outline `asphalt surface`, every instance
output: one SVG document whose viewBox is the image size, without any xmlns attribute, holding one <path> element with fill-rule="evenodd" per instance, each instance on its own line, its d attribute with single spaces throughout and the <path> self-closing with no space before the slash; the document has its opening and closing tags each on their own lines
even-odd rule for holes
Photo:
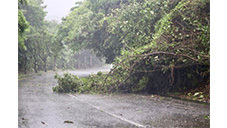
<svg viewBox="0 0 227 128">
<path fill-rule="evenodd" d="M 57 81 L 54 77 L 54 72 L 50 72 L 39 75 L 35 75 L 20 79 L 18 83 L 19 99 L 18 109 L 19 113 L 18 118 L 18 127 L 21 128 L 141 128 L 179 128 L 183 127 L 188 128 L 208 128 L 210 125 L 210 120 L 205 118 L 210 115 L 210 107 L 211 106 L 192 102 L 188 102 L 169 98 L 159 98 L 148 95 L 124 94 L 103 95 L 93 94 L 64 94 L 54 93 L 51 88 L 57 85 Z M 70 73 L 75 74 L 81 77 L 94 73 L 102 69 L 94 69 L 90 70 L 83 70 L 69 71 Z M 107 71 L 110 69 L 106 68 L 101 71 Z M 62 72 L 58 73 L 62 75 Z"/>
</svg>

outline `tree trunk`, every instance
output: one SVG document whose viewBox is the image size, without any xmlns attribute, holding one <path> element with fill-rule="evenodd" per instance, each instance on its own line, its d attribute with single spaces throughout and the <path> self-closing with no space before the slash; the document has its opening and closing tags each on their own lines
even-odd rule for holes
<svg viewBox="0 0 227 128">
<path fill-rule="evenodd" d="M 86 70 L 86 62 L 87 64 L 86 59 L 86 55 L 84 58 L 84 67 Z"/>
<path fill-rule="evenodd" d="M 92 64 L 92 55 L 90 55 L 90 67 L 94 66 Z"/>
<path fill-rule="evenodd" d="M 39 72 L 37 70 L 37 62 L 34 62 L 34 67 L 35 73 Z"/>
<path fill-rule="evenodd" d="M 45 65 L 44 69 L 46 73 L 47 71 L 47 63 L 48 62 L 44 61 L 44 67 Z"/>
<path fill-rule="evenodd" d="M 54 57 L 54 66 L 53 71 L 56 71 L 56 57 Z"/>
<path fill-rule="evenodd" d="M 43 69 L 42 65 L 41 64 L 37 64 L 38 68 L 38 71 L 42 71 Z"/>
<path fill-rule="evenodd" d="M 25 56 L 25 58 L 24 61 L 25 59 L 24 64 L 24 72 L 26 75 L 27 71 L 27 60 Z"/>
</svg>

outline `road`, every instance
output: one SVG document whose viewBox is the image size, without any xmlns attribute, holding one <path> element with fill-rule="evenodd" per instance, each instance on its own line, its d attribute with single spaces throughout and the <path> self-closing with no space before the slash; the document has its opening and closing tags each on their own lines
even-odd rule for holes
<svg viewBox="0 0 227 128">
<path fill-rule="evenodd" d="M 211 106 L 192 102 L 188 102 L 169 98 L 159 98 L 149 95 L 127 94 L 114 94 L 110 95 L 88 94 L 60 94 L 52 91 L 52 87 L 57 86 L 57 81 L 54 77 L 54 72 L 49 72 L 31 76 L 19 80 L 18 85 L 19 100 L 18 109 L 19 113 L 18 118 L 18 127 L 21 128 L 141 128 L 170 128 L 174 127 L 197 128 L 207 128 L 210 126 L 209 119 L 204 118 L 210 115 L 210 107 Z M 98 69 L 93 69 L 91 70 L 85 70 L 69 71 L 72 73 L 82 77 L 98 71 Z M 106 71 L 109 69 L 102 69 L 102 71 Z"/>
</svg>

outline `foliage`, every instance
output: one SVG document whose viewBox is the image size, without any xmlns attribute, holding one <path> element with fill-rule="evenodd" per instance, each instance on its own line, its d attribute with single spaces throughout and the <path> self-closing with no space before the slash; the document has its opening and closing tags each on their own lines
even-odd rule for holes
<svg viewBox="0 0 227 128">
<path fill-rule="evenodd" d="M 63 69 L 86 68 L 96 66 L 102 64 L 102 61 L 97 59 L 93 52 L 89 50 L 81 50 L 82 47 L 80 47 L 77 45 L 69 44 L 68 40 L 67 33 L 71 27 L 70 23 L 64 24 L 66 23 L 59 24 L 55 21 L 48 21 L 44 20 L 46 13 L 44 10 L 45 6 L 43 4 L 43 0 L 31 0 L 25 4 L 21 4 L 26 0 L 22 0 L 22 2 L 19 2 L 18 24 L 19 44 L 18 48 L 19 50 L 18 56 L 18 60 L 19 72 L 23 71 L 26 75 L 27 72 L 35 72 L 51 70 Z M 89 20 L 86 19 L 80 23 Z M 74 49 L 70 48 L 74 45 Z M 72 25 L 75 23 L 71 23 Z"/>
<path fill-rule="evenodd" d="M 90 79 L 92 83 L 87 82 L 90 85 L 95 85 L 95 87 L 111 87 L 109 91 L 119 90 L 128 91 L 145 90 L 149 92 L 164 94 L 169 91 L 173 91 L 185 89 L 194 88 L 201 84 L 205 85 L 209 80 L 210 43 L 209 14 L 209 0 L 177 0 L 173 1 L 157 0 L 151 1 L 147 0 L 141 1 L 140 0 L 131 2 L 118 0 L 108 1 L 104 0 L 100 1 L 93 1 L 87 0 L 77 8 L 66 18 L 65 23 L 73 26 L 68 29 L 68 36 L 65 38 L 75 42 L 71 45 L 77 48 L 81 47 L 90 46 L 103 55 L 112 62 L 115 58 L 114 67 L 107 75 L 104 80 L 99 81 L 98 86 L 96 80 Z M 107 53 L 107 51 L 112 51 Z"/>
<path fill-rule="evenodd" d="M 93 92 L 98 93 L 102 93 L 107 92 L 108 88 L 100 85 L 102 85 L 102 79 L 103 79 L 107 76 L 104 73 L 100 72 L 96 73 L 98 74 L 94 74 L 87 77 L 82 78 L 78 78 L 78 76 L 70 74 L 71 73 L 66 73 L 61 77 L 60 75 L 56 74 L 54 78 L 58 80 L 58 86 L 53 87 L 53 91 L 56 92 L 62 93 L 75 92 L 81 93 L 81 92 L 85 93 L 89 93 Z"/>
<path fill-rule="evenodd" d="M 101 72 L 96 73 L 98 74 L 94 74 L 84 78 L 80 78 L 83 80 L 84 84 L 81 89 L 81 92 L 84 93 L 109 93 L 114 91 L 111 91 L 114 85 L 113 86 L 113 81 L 114 80 L 110 79 L 105 80 L 110 84 L 107 86 L 103 86 L 103 81 L 104 83 L 103 79 L 105 79 L 107 75 L 108 74 Z"/>
<path fill-rule="evenodd" d="M 105 58 L 107 63 L 114 63 L 113 69 L 107 74 L 98 73 L 97 75 L 92 75 L 87 78 L 82 78 L 83 82 L 83 86 L 76 86 L 77 91 L 70 87 L 67 91 L 91 92 L 110 92 L 115 91 L 132 92 L 145 91 L 155 93 L 165 94 L 170 91 L 177 91 L 195 88 L 201 85 L 205 85 L 209 84 L 210 62 L 210 0 L 176 0 L 172 1 L 160 0 L 136 0 L 132 1 L 126 0 L 87 0 L 75 3 L 75 7 L 72 8 L 70 14 L 62 19 L 62 23 L 58 24 L 55 22 L 48 22 L 44 20 L 46 13 L 43 9 L 46 7 L 42 5 L 43 0 L 33 0 L 26 5 L 20 5 L 21 9 L 19 13 L 20 20 L 19 24 L 23 27 L 19 28 L 20 34 L 19 38 L 24 44 L 24 50 L 19 50 L 19 65 L 20 69 L 33 69 L 36 71 L 51 69 L 56 70 L 57 68 L 68 69 L 77 67 L 84 68 L 94 65 L 94 53 L 101 58 Z M 64 78 L 59 77 L 60 81 L 65 80 L 65 82 L 75 78 L 69 75 Z M 60 90 L 60 92 L 64 92 L 63 86 L 59 85 L 55 90 Z M 26 21 L 28 21 L 30 26 L 30 32 L 26 33 L 27 29 L 26 25 L 28 25 Z"/>
<path fill-rule="evenodd" d="M 28 1 L 26 0 L 18 0 L 18 54 L 19 52 L 18 57 L 18 61 L 19 67 L 26 67 L 27 65 L 27 55 L 26 57 L 25 53 L 27 49 L 27 48 L 24 42 L 27 38 L 27 34 L 29 30 L 30 26 L 29 27 L 29 23 L 26 19 L 23 12 L 24 11 L 21 7 L 21 6 L 28 5 Z M 25 71 L 26 73 L 26 70 Z"/>
<path fill-rule="evenodd" d="M 58 86 L 54 87 L 53 86 L 53 91 L 56 92 L 62 93 L 65 92 L 65 93 L 72 92 L 77 92 L 79 87 L 82 86 L 83 83 L 82 82 L 78 77 L 73 75 L 69 73 L 65 73 L 62 78 L 60 75 L 56 74 L 55 73 L 55 77 L 54 75 L 55 79 L 58 79 Z"/>
<path fill-rule="evenodd" d="M 172 7 L 176 3 L 171 3 L 171 5 L 168 1 L 164 0 L 158 0 L 160 1 L 155 0 L 151 1 L 146 0 L 143 2 L 133 2 L 129 4 L 122 5 L 121 9 L 116 9 L 112 12 L 115 14 L 105 18 L 106 21 L 110 24 L 108 27 L 109 31 L 114 34 L 120 35 L 119 39 L 123 45 L 124 44 L 126 47 L 130 47 L 132 49 L 138 48 L 147 44 L 151 42 L 152 40 L 152 36 L 154 32 L 154 24 L 165 14 L 169 12 Z"/>
<path fill-rule="evenodd" d="M 119 87 L 128 86 L 127 90 L 130 91 L 130 86 L 133 86 L 142 78 L 138 76 L 145 76 L 149 78 L 146 84 L 146 90 L 158 93 L 165 93 L 171 90 L 181 89 L 186 88 L 192 88 L 197 86 L 208 79 L 209 79 L 209 1 L 186 1 L 182 0 L 172 9 L 158 20 L 154 27 L 154 33 L 152 39 L 146 43 L 142 44 L 141 46 L 137 44 L 139 42 L 138 39 L 135 43 L 132 41 L 128 43 L 126 48 L 121 51 L 122 56 L 116 58 L 116 62 L 115 67 L 109 74 L 116 75 L 120 75 L 119 79 L 117 79 L 116 83 Z M 135 23 L 127 22 L 128 26 L 136 26 Z M 136 28 L 147 27 L 141 23 L 137 23 L 141 26 Z M 147 39 L 142 39 L 141 42 L 146 40 Z M 124 26 L 125 22 L 121 22 Z"/>
<path fill-rule="evenodd" d="M 29 30 L 29 23 L 25 18 L 23 12 L 23 10 L 21 8 L 22 5 L 26 5 L 29 3 L 25 0 L 18 0 L 18 47 L 19 51 L 21 51 L 26 50 L 26 46 L 24 45 L 24 41 L 26 38 L 26 32 L 30 31 Z"/>
<path fill-rule="evenodd" d="M 104 57 L 107 59 L 107 63 L 111 63 L 115 57 L 115 56 L 120 54 L 119 49 L 122 45 L 117 42 L 113 44 L 115 45 L 110 45 L 106 44 L 106 40 L 109 35 L 109 33 L 107 30 L 107 25 L 101 25 L 100 23 L 107 14 L 112 7 L 109 8 L 113 2 L 114 1 L 84 1 L 82 5 L 78 6 L 63 20 L 62 24 L 62 28 L 64 28 L 64 31 L 63 40 L 70 45 L 71 48 L 76 51 L 83 48 L 93 49 L 97 56 L 102 57 L 100 58 Z M 102 6 L 101 9 L 98 9 L 97 5 L 101 6 L 103 4 L 108 5 L 110 5 L 104 8 Z M 94 3 L 98 3 L 99 4 L 94 4 Z"/>
<path fill-rule="evenodd" d="M 19 46 L 18 61 L 20 71 L 22 69 L 23 69 L 25 73 L 33 66 L 36 73 L 38 69 L 38 62 L 42 61 L 38 56 L 40 51 L 39 51 L 35 48 L 40 45 L 40 47 L 43 46 L 39 44 L 43 38 L 41 37 L 43 30 L 41 30 L 42 26 L 44 23 L 44 18 L 46 13 L 44 12 L 43 8 L 45 7 L 41 6 L 42 2 L 42 0 L 31 0 L 28 2 L 25 1 L 27 0 L 20 0 L 19 2 L 19 17 L 18 21 L 19 25 L 19 31 L 18 35 L 19 39 L 19 45 L 22 41 L 23 42 L 24 48 L 20 48 L 21 45 L 20 45 Z M 29 34 L 25 29 L 21 29 L 20 24 L 21 24 L 25 25 L 22 23 L 29 23 L 29 29 L 30 27 Z M 21 10 L 22 13 L 20 13 Z M 24 19 L 23 17 L 24 15 Z M 25 20 L 26 18 L 26 22 Z"/>
<path fill-rule="evenodd" d="M 29 22 L 31 26 L 38 28 L 43 27 L 41 26 L 45 23 L 43 22 L 46 15 L 46 12 L 44 10 L 45 6 L 42 6 L 43 2 L 43 0 L 30 0 L 28 5 L 24 5 L 20 7 L 24 10 L 24 16 L 25 16 L 27 21 Z"/>
</svg>

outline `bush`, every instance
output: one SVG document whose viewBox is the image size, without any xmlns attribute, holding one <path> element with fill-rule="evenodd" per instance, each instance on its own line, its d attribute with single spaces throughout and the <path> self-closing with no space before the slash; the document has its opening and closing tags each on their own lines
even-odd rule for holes
<svg viewBox="0 0 227 128">
<path fill-rule="evenodd" d="M 71 73 L 65 73 L 63 76 L 63 77 L 57 74 L 54 75 L 55 79 L 58 79 L 58 86 L 54 87 L 53 86 L 53 91 L 55 92 L 64 93 L 75 92 L 79 91 L 79 86 L 80 88 L 83 84 L 83 81 L 82 80 L 78 78 L 78 76 L 70 74 Z"/>
</svg>

